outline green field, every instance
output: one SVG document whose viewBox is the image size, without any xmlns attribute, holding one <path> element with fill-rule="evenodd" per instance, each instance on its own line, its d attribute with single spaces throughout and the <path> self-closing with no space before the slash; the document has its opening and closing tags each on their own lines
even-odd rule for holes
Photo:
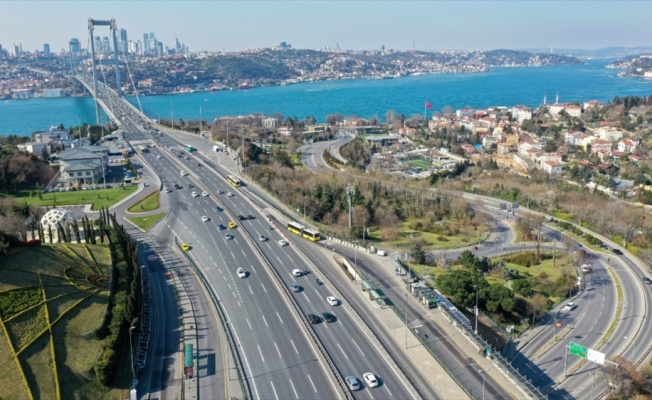
<svg viewBox="0 0 652 400">
<path fill-rule="evenodd" d="M 130 185 L 123 188 L 99 189 L 94 190 L 44 193 L 39 197 L 36 190 L 25 190 L 19 191 L 17 195 L 6 195 L 20 202 L 24 202 L 30 205 L 45 206 L 56 206 L 92 204 L 92 210 L 98 210 L 103 207 L 107 208 L 115 204 L 133 193 L 137 190 L 138 185 Z"/>
<path fill-rule="evenodd" d="M 421 239 L 427 242 L 426 250 L 438 250 L 451 249 L 468 246 L 480 242 L 486 238 L 487 232 L 479 232 L 462 228 L 457 235 L 450 235 L 413 230 L 409 228 L 410 222 L 403 222 L 399 229 L 399 239 L 382 242 L 382 246 L 387 249 L 410 250 L 415 239 Z M 380 235 L 379 230 L 375 228 L 369 228 L 369 233 L 372 238 Z"/>
<path fill-rule="evenodd" d="M 160 212 L 152 215 L 137 217 L 127 217 L 126 219 L 143 230 L 147 231 L 153 226 L 157 223 L 165 216 L 166 212 Z"/>
<path fill-rule="evenodd" d="M 129 208 L 128 211 L 133 213 L 153 211 L 159 207 L 159 190 L 154 190 L 153 192 L 143 199 Z"/>
<path fill-rule="evenodd" d="M 432 164 L 427 161 L 423 158 L 419 158 L 417 159 L 408 160 L 404 161 L 404 162 L 413 168 L 420 168 L 426 170 L 432 167 Z"/>
<path fill-rule="evenodd" d="M 100 352 L 102 344 L 92 333 L 100 324 L 108 304 L 108 287 L 110 268 L 110 255 L 106 245 L 58 244 L 12 250 L 6 257 L 0 258 L 0 361 L 4 367 L 0 379 L 0 399 L 52 398 L 71 399 L 119 399 L 125 395 L 122 389 L 109 390 L 90 380 L 89 372 Z"/>
</svg>

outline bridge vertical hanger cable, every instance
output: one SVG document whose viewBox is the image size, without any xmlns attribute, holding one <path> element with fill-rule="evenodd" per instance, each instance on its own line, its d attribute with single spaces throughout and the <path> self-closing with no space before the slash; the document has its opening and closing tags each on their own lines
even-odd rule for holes
<svg viewBox="0 0 652 400">
<path fill-rule="evenodd" d="M 137 90 L 137 88 L 133 80 L 133 75 L 132 75 L 128 64 L 128 60 L 127 56 L 124 51 L 124 48 L 119 49 L 121 50 L 125 63 L 128 75 L 134 91 L 138 105 L 141 114 L 145 115 L 144 114 Z"/>
</svg>

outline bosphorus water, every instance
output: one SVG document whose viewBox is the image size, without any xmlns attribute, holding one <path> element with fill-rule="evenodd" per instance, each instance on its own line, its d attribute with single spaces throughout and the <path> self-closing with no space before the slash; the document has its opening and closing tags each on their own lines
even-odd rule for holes
<svg viewBox="0 0 652 400">
<path fill-rule="evenodd" d="M 140 102 L 146 115 L 152 118 L 195 120 L 201 116 L 204 121 L 212 121 L 215 117 L 256 113 L 271 115 L 277 113 L 302 119 L 310 115 L 324 123 L 327 115 L 338 113 L 366 118 L 376 116 L 382 121 L 388 109 L 407 116 L 424 113 L 424 102 L 429 101 L 433 106 L 428 115 L 449 105 L 455 109 L 467 106 L 476 107 L 526 105 L 534 108 L 542 104 L 545 95 L 549 104 L 553 102 L 558 93 L 560 102 L 581 102 L 593 99 L 609 103 L 615 96 L 639 95 L 652 95 L 652 80 L 618 77 L 617 70 L 604 68 L 608 60 L 590 60 L 585 65 L 532 68 L 493 68 L 490 72 L 477 74 L 439 74 L 402 77 L 394 79 L 372 80 L 363 79 L 327 81 L 241 90 L 148 96 L 140 96 Z M 28 135 L 37 130 L 46 130 L 52 125 L 74 126 L 81 123 L 95 124 L 94 107 L 91 97 L 0 101 L 0 134 Z M 138 107 L 136 97 L 128 97 L 129 101 Z"/>
</svg>

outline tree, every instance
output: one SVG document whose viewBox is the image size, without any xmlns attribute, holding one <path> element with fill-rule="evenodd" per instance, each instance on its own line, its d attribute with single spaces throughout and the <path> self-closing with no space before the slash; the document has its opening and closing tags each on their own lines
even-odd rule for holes
<svg viewBox="0 0 652 400">
<path fill-rule="evenodd" d="M 459 269 L 450 272 L 438 278 L 436 282 L 436 285 L 443 295 L 449 296 L 454 304 L 464 307 L 472 307 L 475 303 L 475 290 L 474 285 L 477 285 L 481 288 L 486 286 L 487 282 L 482 277 L 467 270 Z"/>
<path fill-rule="evenodd" d="M 418 264 L 425 264 L 426 262 L 426 254 L 420 241 L 415 241 L 412 246 L 410 253 L 410 256 L 413 261 L 414 262 Z"/>
<path fill-rule="evenodd" d="M 515 308 L 516 303 L 513 292 L 509 289 L 501 284 L 491 284 L 483 290 L 481 292 L 484 299 L 486 309 L 491 312 L 510 312 Z"/>
<path fill-rule="evenodd" d="M 533 315 L 533 322 L 536 318 L 536 316 L 540 316 L 547 312 L 549 306 L 549 302 L 547 298 L 539 293 L 536 293 L 533 297 L 527 300 L 527 304 L 528 312 Z"/>
<path fill-rule="evenodd" d="M 515 293 L 528 297 L 532 295 L 533 291 L 531 283 L 526 279 L 517 279 L 512 282 L 512 289 L 513 289 Z"/>
</svg>

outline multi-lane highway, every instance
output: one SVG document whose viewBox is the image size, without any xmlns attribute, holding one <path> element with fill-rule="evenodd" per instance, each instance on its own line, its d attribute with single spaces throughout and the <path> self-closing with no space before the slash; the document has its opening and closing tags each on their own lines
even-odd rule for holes
<svg viewBox="0 0 652 400">
<path fill-rule="evenodd" d="M 285 296 L 290 293 L 304 314 L 330 312 L 336 316 L 336 321 L 331 323 L 323 322 L 313 325 L 314 330 L 342 377 L 352 375 L 361 380 L 364 372 L 372 372 L 380 378 L 382 385 L 373 389 L 366 387 L 355 394 L 356 398 L 411 398 L 416 395 L 384 356 L 384 351 L 373 344 L 360 328 L 357 322 L 343 306 L 330 306 L 326 301 L 328 286 L 316 284 L 316 270 L 296 278 L 290 272 L 295 269 L 305 270 L 306 266 L 290 246 L 282 246 L 277 242 L 283 238 L 244 196 L 192 155 L 172 145 L 170 151 L 161 151 L 160 146 L 143 155 L 147 162 L 169 187 L 173 180 L 182 188 L 166 195 L 176 196 L 176 203 L 172 205 L 168 227 L 184 242 L 190 245 L 192 256 L 201 267 L 218 294 L 237 338 L 251 389 L 255 397 L 265 398 L 269 392 L 272 398 L 312 398 L 341 397 L 337 383 L 329 374 L 328 370 Z M 229 221 L 238 224 L 238 228 L 219 230 L 219 224 L 227 226 Z M 247 273 L 246 278 L 239 278 L 235 272 L 241 266 Z M 234 215 L 254 215 L 254 219 L 239 221 Z M 298 293 L 288 289 L 293 282 L 303 287 Z M 270 270 L 268 266 L 274 269 L 280 278 L 280 287 Z M 206 192 L 208 196 L 191 196 L 192 191 L 199 193 Z M 259 235 L 265 235 L 270 240 L 260 241 Z M 188 172 L 188 176 L 181 176 L 181 170 Z M 211 218 L 204 223 L 202 216 Z"/>
</svg>

